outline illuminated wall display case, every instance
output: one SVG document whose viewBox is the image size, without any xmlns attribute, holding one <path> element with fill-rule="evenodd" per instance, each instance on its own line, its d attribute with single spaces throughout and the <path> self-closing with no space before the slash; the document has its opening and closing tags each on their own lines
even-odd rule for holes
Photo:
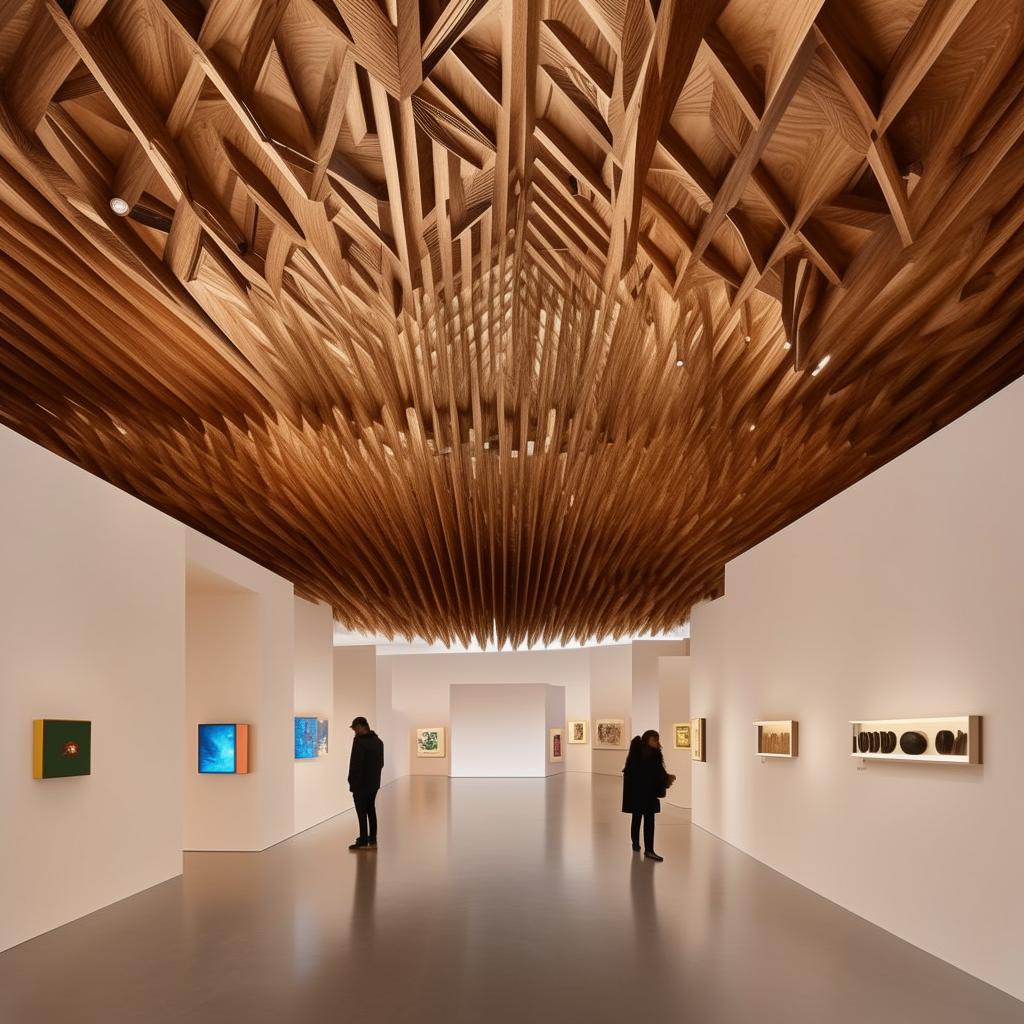
<svg viewBox="0 0 1024 1024">
<path fill-rule="evenodd" d="M 867 760 L 904 761 L 952 764 L 978 764 L 982 762 L 981 739 L 981 715 L 962 715 L 956 716 L 907 719 L 852 721 L 852 748 L 850 756 Z"/>
<path fill-rule="evenodd" d="M 754 722 L 756 733 L 756 754 L 764 758 L 792 758 L 798 756 L 798 722 L 793 720 L 768 720 Z"/>
</svg>

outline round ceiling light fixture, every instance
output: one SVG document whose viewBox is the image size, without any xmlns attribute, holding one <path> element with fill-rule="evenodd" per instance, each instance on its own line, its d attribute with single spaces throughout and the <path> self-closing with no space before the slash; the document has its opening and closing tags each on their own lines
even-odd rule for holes
<svg viewBox="0 0 1024 1024">
<path fill-rule="evenodd" d="M 126 200 L 118 196 L 115 196 L 110 199 L 109 204 L 111 210 L 118 216 L 126 216 L 130 211 L 130 206 Z"/>
</svg>

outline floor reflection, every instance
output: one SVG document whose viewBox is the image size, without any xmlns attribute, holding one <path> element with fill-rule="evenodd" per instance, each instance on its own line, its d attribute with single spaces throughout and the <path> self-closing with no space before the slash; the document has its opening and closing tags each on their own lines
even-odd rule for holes
<svg viewBox="0 0 1024 1024">
<path fill-rule="evenodd" d="M 370 943 L 373 939 L 375 924 L 375 910 L 377 875 L 377 852 L 362 851 L 349 854 L 355 859 L 355 866 L 353 892 L 351 904 L 351 933 L 354 946 L 359 943 Z"/>
<path fill-rule="evenodd" d="M 686 814 L 666 804 L 657 824 L 662 865 L 647 861 L 630 850 L 628 817 L 620 813 L 621 778 L 569 773 L 546 780 L 405 779 L 385 788 L 379 797 L 380 845 L 376 853 L 348 853 L 355 819 L 350 812 L 260 854 L 189 854 L 184 879 L 162 885 L 0 955 L 0 1020 L 5 1024 L 179 1024 L 269 1024 L 308 1019 L 510 1024 L 533 1018 L 604 1022 L 645 1015 L 704 1024 L 820 1024 L 862 1024 L 867 1005 L 873 1024 L 926 1020 L 931 1024 L 1022 1024 L 1024 1006 L 810 893 L 691 825 Z"/>
</svg>

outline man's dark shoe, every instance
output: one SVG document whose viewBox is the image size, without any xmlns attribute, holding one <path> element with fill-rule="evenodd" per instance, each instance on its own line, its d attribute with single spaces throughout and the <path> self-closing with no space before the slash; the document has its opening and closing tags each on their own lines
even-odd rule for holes
<svg viewBox="0 0 1024 1024">
<path fill-rule="evenodd" d="M 632 846 L 633 851 L 638 852 L 641 850 L 641 846 L 637 843 L 633 843 Z"/>
<path fill-rule="evenodd" d="M 652 850 L 649 850 L 644 852 L 644 857 L 655 861 L 660 862 L 664 861 L 664 858 Z"/>
<path fill-rule="evenodd" d="M 348 849 L 351 851 L 357 851 L 363 849 L 367 847 L 367 841 L 362 839 L 357 839 L 356 841 L 349 845 Z"/>
<path fill-rule="evenodd" d="M 377 842 L 376 838 L 370 838 L 365 845 L 367 849 L 377 850 Z"/>
</svg>

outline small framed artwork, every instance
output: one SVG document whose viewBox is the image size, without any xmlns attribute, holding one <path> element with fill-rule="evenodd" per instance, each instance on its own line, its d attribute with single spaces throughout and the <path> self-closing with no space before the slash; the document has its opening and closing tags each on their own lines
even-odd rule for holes
<svg viewBox="0 0 1024 1024">
<path fill-rule="evenodd" d="M 594 736 L 593 749 L 627 749 L 627 737 L 626 721 L 622 719 L 597 719 L 594 723 Z"/>
<path fill-rule="evenodd" d="M 318 718 L 314 716 L 295 716 L 294 721 L 294 758 L 300 760 L 313 759 L 317 757 L 318 745 Z"/>
<path fill-rule="evenodd" d="M 323 756 L 327 754 L 329 750 L 328 742 L 329 726 L 328 720 L 321 720 L 317 722 L 317 752 L 318 756 Z"/>
<path fill-rule="evenodd" d="M 416 757 L 431 757 L 442 758 L 446 756 L 445 747 L 445 729 L 441 727 L 428 727 L 415 729 Z"/>
<path fill-rule="evenodd" d="M 675 749 L 691 749 L 691 727 L 689 722 L 685 723 L 675 723 L 673 726 L 673 745 Z"/>
<path fill-rule="evenodd" d="M 245 724 L 231 723 L 200 723 L 198 727 L 198 773 L 203 774 L 247 774 L 249 769 L 249 726 Z"/>
<path fill-rule="evenodd" d="M 564 734 L 562 728 L 553 728 L 549 730 L 549 762 L 554 763 L 564 761 Z"/>
<path fill-rule="evenodd" d="M 691 757 L 693 761 L 706 762 L 706 751 L 705 747 L 706 731 L 706 719 L 702 718 L 695 718 L 690 721 L 691 744 Z"/>
<path fill-rule="evenodd" d="M 756 735 L 756 754 L 764 758 L 768 757 L 789 758 L 796 757 L 798 753 L 798 722 L 791 720 L 755 721 Z"/>
<path fill-rule="evenodd" d="M 33 778 L 46 779 L 87 776 L 91 774 L 91 721 L 39 719 L 33 721 Z"/>
<path fill-rule="evenodd" d="M 568 731 L 567 741 L 571 744 L 586 744 L 588 741 L 588 722 L 585 720 L 572 720 L 567 723 Z"/>
</svg>

